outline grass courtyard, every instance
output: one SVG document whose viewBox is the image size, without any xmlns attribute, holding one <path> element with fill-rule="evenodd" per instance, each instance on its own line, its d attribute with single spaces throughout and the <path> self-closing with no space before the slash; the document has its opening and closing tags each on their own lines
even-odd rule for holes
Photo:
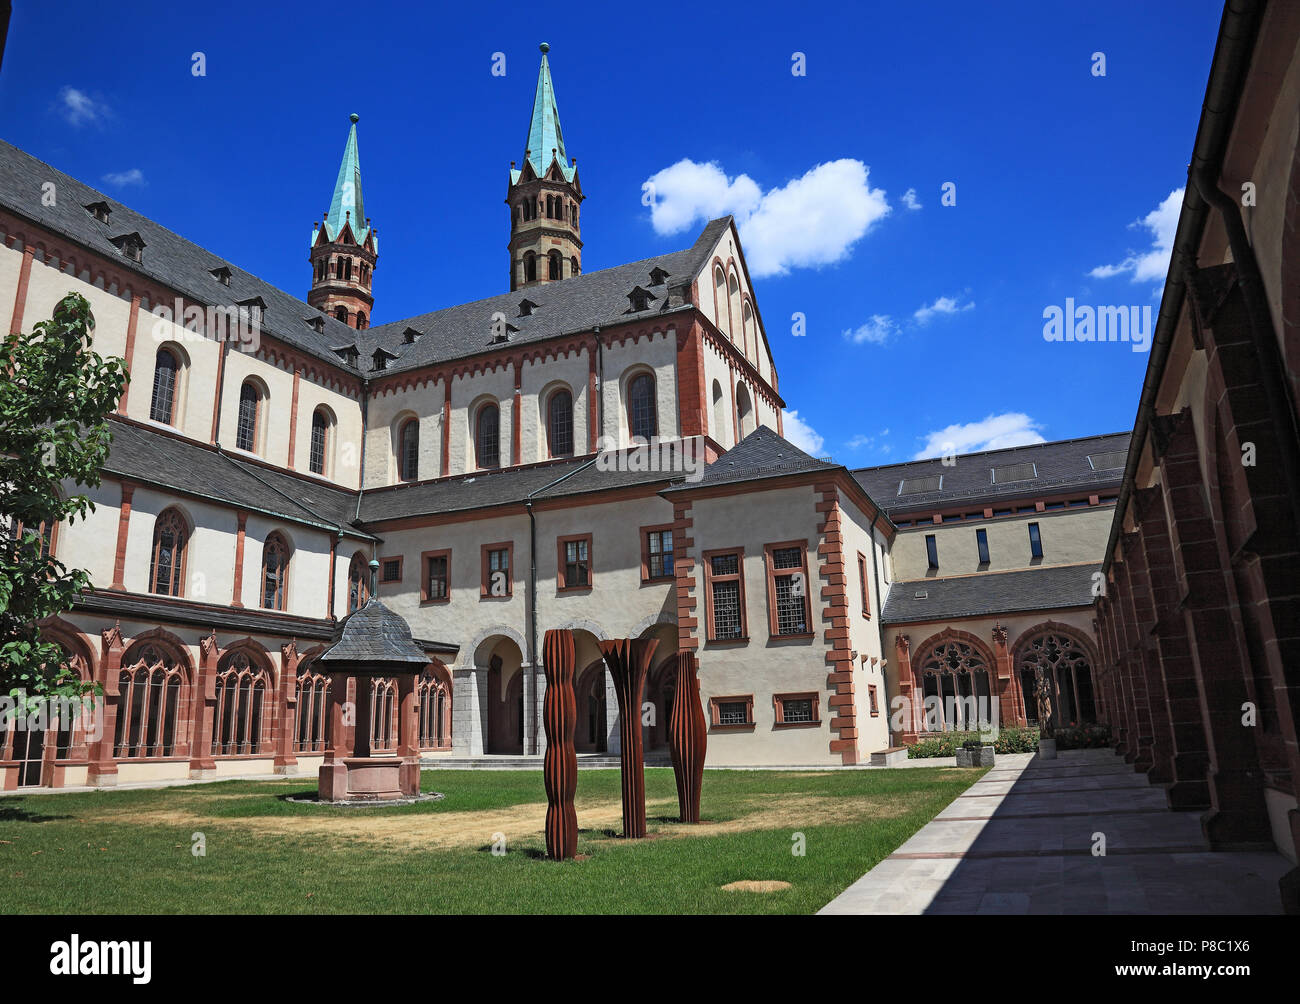
<svg viewBox="0 0 1300 1004">
<path fill-rule="evenodd" d="M 648 839 L 621 841 L 618 770 L 580 771 L 577 795 L 580 860 L 560 863 L 544 859 L 545 795 L 541 771 L 424 771 L 423 789 L 446 793 L 443 800 L 388 808 L 347 809 L 290 803 L 283 796 L 315 794 L 311 778 L 268 782 L 231 781 L 162 789 L 10 796 L 0 799 L 0 913 L 813 913 L 886 856 L 985 772 L 939 767 L 884 770 L 807 772 L 707 771 L 704 780 L 700 826 L 678 824 L 676 794 L 671 769 L 646 769 Z M 790 883 L 778 892 L 731 891 L 721 888 L 735 882 Z M 206 854 L 194 855 L 195 834 L 202 834 Z M 792 853 L 802 833 L 804 854 Z"/>
</svg>

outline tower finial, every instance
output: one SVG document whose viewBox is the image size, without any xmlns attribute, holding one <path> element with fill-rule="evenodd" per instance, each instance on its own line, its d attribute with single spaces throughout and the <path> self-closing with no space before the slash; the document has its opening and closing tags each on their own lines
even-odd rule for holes
<svg viewBox="0 0 1300 1004">
<path fill-rule="evenodd" d="M 550 46 L 547 42 L 543 42 L 539 44 L 539 49 L 541 53 L 546 54 L 549 50 Z"/>
<path fill-rule="evenodd" d="M 359 115 L 356 113 L 352 113 L 349 117 L 351 123 L 356 124 L 359 120 Z"/>
</svg>

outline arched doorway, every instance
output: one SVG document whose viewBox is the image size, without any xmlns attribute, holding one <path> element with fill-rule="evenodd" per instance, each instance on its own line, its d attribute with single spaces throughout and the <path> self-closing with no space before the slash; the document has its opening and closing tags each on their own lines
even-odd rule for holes
<svg viewBox="0 0 1300 1004">
<path fill-rule="evenodd" d="M 657 623 L 642 631 L 639 637 L 658 641 L 647 676 L 643 696 L 643 704 L 651 704 L 652 712 L 647 722 L 646 710 L 643 705 L 642 716 L 643 743 L 645 750 L 667 747 L 668 741 L 668 723 L 673 705 L 675 681 L 675 657 L 677 650 L 677 626 L 670 623 Z"/>
<path fill-rule="evenodd" d="M 502 654 L 494 653 L 489 660 L 487 679 L 488 725 L 485 752 L 493 754 L 523 754 L 523 672 L 517 660 L 513 668 L 508 668 Z"/>
<path fill-rule="evenodd" d="M 606 668 L 602 658 L 591 663 L 582 671 L 575 688 L 575 697 L 577 708 L 577 720 L 575 728 L 575 749 L 579 751 L 605 753 L 608 749 L 608 732 L 609 724 L 607 711 Z"/>
</svg>

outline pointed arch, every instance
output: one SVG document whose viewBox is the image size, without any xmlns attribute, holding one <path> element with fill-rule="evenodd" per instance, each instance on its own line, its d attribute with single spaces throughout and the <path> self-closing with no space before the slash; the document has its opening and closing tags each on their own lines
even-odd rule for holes
<svg viewBox="0 0 1300 1004">
<path fill-rule="evenodd" d="M 170 506 L 160 513 L 154 524 L 148 583 L 148 591 L 155 594 L 176 597 L 182 597 L 185 591 L 188 544 L 192 530 L 192 525 L 188 517 L 179 506 Z"/>
<path fill-rule="evenodd" d="M 284 611 L 288 609 L 287 599 L 289 568 L 292 555 L 292 546 L 283 531 L 276 530 L 269 534 L 264 543 L 261 567 L 261 580 L 260 584 L 261 606 L 266 609 Z"/>
<path fill-rule="evenodd" d="M 349 564 L 348 577 L 348 613 L 354 612 L 364 606 L 369 598 L 369 573 L 368 560 L 361 551 L 356 551 Z"/>
</svg>

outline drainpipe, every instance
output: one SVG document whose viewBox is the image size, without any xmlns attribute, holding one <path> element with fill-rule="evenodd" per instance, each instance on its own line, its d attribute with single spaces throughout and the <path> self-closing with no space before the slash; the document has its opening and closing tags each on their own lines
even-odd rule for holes
<svg viewBox="0 0 1300 1004">
<path fill-rule="evenodd" d="M 1282 467 L 1296 528 L 1300 528 L 1300 460 L 1295 446 L 1300 440 L 1300 430 L 1297 426 L 1296 412 L 1285 373 L 1285 365 L 1274 330 L 1266 292 L 1256 256 L 1245 229 L 1237 201 L 1217 187 L 1217 172 L 1206 163 L 1200 163 L 1191 175 L 1202 198 L 1218 212 L 1226 230 L 1234 261 L 1234 267 L 1247 309 L 1252 341 L 1257 358 L 1271 424 L 1278 432 Z"/>
<path fill-rule="evenodd" d="M 885 631 L 883 621 L 884 598 L 881 589 L 881 583 L 876 551 L 875 530 L 875 521 L 874 517 L 868 529 L 869 546 L 871 551 L 872 571 L 878 610 L 876 624 L 881 654 L 881 672 L 883 687 L 882 699 L 887 710 L 889 706 L 889 700 L 887 682 L 885 675 L 886 649 L 885 644 Z M 892 716 L 886 715 L 887 746 L 893 746 L 893 733 L 889 723 Z M 868 613 L 871 605 L 868 601 Z"/>
<path fill-rule="evenodd" d="M 528 640 L 531 686 L 529 714 L 532 722 L 532 753 L 536 754 L 538 747 L 537 722 L 537 700 L 536 633 L 537 629 L 536 606 L 537 582 L 536 547 L 536 520 L 531 498 L 525 498 L 525 506 L 530 522 L 529 546 L 530 552 L 529 583 L 527 592 Z"/>
</svg>

